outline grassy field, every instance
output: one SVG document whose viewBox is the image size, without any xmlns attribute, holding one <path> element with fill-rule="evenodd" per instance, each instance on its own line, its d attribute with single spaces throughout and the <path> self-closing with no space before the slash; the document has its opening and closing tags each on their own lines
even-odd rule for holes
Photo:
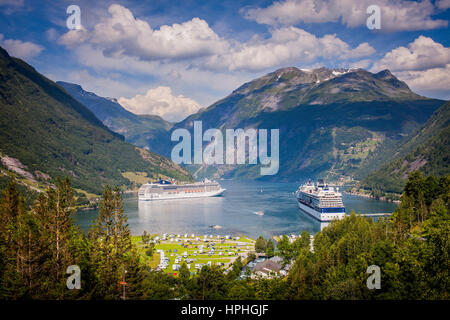
<svg viewBox="0 0 450 320">
<path fill-rule="evenodd" d="M 123 177 L 127 178 L 127 179 L 136 184 L 144 184 L 154 179 L 149 178 L 146 172 L 134 172 L 126 171 L 128 172 L 123 172 L 121 173 Z"/>
<path fill-rule="evenodd" d="M 178 242 L 171 242 L 170 239 L 165 241 L 156 241 L 155 246 L 155 250 L 151 258 L 145 252 L 149 249 L 144 246 L 141 236 L 132 236 L 132 242 L 136 245 L 140 252 L 142 261 L 155 270 L 160 262 L 160 255 L 156 250 L 163 250 L 166 256 L 169 260 L 168 267 L 162 271 L 169 273 L 177 273 L 177 271 L 173 271 L 172 267 L 176 258 L 186 252 L 187 258 L 193 260 L 190 264 L 190 271 L 196 273 L 195 264 L 206 264 L 209 262 L 213 264 L 223 263 L 226 269 L 239 255 L 243 258 L 247 257 L 248 253 L 254 250 L 254 240 L 246 237 L 239 237 L 239 240 L 231 239 L 226 239 L 222 240 L 215 238 L 208 238 L 208 242 L 204 242 L 203 237 L 200 237 L 198 241 L 190 237 L 186 238 L 182 237 Z M 213 246 L 215 248 L 214 255 L 209 253 Z M 150 238 L 161 237 L 162 236 L 153 234 Z M 199 253 L 201 245 L 203 245 L 203 254 Z M 183 258 L 178 264 L 181 264 L 187 259 Z"/>
</svg>

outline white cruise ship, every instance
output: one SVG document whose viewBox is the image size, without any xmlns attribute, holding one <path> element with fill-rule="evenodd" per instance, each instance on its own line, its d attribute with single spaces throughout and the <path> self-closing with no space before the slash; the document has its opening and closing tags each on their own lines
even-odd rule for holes
<svg viewBox="0 0 450 320">
<path fill-rule="evenodd" d="M 166 180 L 161 180 L 157 183 L 147 183 L 141 186 L 138 193 L 139 200 L 148 201 L 187 198 L 212 197 L 221 195 L 225 190 L 215 181 L 210 181 L 206 179 L 202 182 L 199 182 L 187 184 L 173 184 Z"/>
<path fill-rule="evenodd" d="M 340 193 L 338 188 L 335 189 L 324 184 L 323 180 L 319 179 L 317 184 L 315 184 L 310 181 L 306 184 L 299 187 L 295 194 L 297 199 L 298 205 L 300 209 L 318 220 L 323 222 L 330 221 L 337 219 L 343 219 L 345 216 L 345 208 L 342 199 L 342 194 Z"/>
</svg>

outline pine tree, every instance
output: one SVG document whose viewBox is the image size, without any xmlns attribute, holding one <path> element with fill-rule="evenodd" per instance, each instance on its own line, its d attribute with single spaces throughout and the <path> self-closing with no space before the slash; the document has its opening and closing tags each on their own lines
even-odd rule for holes
<svg viewBox="0 0 450 320">
<path fill-rule="evenodd" d="M 178 295 L 179 295 L 181 299 L 189 299 L 190 276 L 190 272 L 185 262 L 183 262 L 179 270 L 179 275 L 178 279 L 179 283 L 179 290 Z"/>
<path fill-rule="evenodd" d="M 100 297 L 110 299 L 118 299 L 120 296 L 119 284 L 122 280 L 124 275 L 127 255 L 131 248 L 131 240 L 130 233 L 127 222 L 127 216 L 125 215 L 122 201 L 119 189 L 112 190 L 108 185 L 104 191 L 98 217 L 95 225 L 90 232 L 90 239 L 93 244 L 92 258 L 95 263 L 97 284 L 95 291 Z"/>
<path fill-rule="evenodd" d="M 62 299 L 67 292 L 66 285 L 66 268 L 75 263 L 73 254 L 70 250 L 70 236 L 74 227 L 71 217 L 75 211 L 74 204 L 74 193 L 69 178 L 58 179 L 56 188 L 48 188 L 46 194 L 40 196 L 34 210 L 37 216 L 41 221 L 41 226 L 45 240 L 48 244 L 48 248 L 52 254 L 48 268 L 48 294 L 50 298 Z"/>
<path fill-rule="evenodd" d="M 49 245 L 41 227 L 40 219 L 33 212 L 27 212 L 19 217 L 17 224 L 16 242 L 20 260 L 20 265 L 19 270 L 22 289 L 25 295 L 30 298 L 41 298 L 48 294 L 43 289 L 43 283 L 45 282 L 52 256 L 49 250 Z"/>
<path fill-rule="evenodd" d="M 19 193 L 17 189 L 17 185 L 14 179 L 11 179 L 3 193 L 1 202 L 0 207 L 0 244 L 8 246 L 12 241 L 18 217 L 22 215 L 25 212 L 23 199 Z"/>
<path fill-rule="evenodd" d="M 145 289 L 144 284 L 146 273 L 144 267 L 141 263 L 139 254 L 134 246 L 130 251 L 125 265 L 126 275 L 125 273 L 126 293 L 126 299 L 140 299 L 143 297 Z"/>
<path fill-rule="evenodd" d="M 20 247 L 18 241 L 18 222 L 25 213 L 23 200 L 17 189 L 16 183 L 12 178 L 3 193 L 0 205 L 0 281 L 0 298 L 15 299 L 19 298 L 24 295 L 24 290 L 22 285 L 21 274 L 20 255 L 21 257 Z"/>
</svg>

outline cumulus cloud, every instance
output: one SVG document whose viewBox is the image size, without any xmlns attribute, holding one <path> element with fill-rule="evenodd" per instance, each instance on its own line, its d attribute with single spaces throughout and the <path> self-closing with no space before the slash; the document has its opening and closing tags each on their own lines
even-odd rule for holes
<svg viewBox="0 0 450 320">
<path fill-rule="evenodd" d="M 2 39 L 4 38 L 2 34 L 0 34 L 0 46 L 7 50 L 10 55 L 16 57 L 23 59 L 27 59 L 32 58 L 40 54 L 40 53 L 44 48 L 41 46 L 31 42 L 24 42 L 20 40 L 10 39 Z"/>
<path fill-rule="evenodd" d="M 45 35 L 48 40 L 52 41 L 57 40 L 59 36 L 57 30 L 53 28 L 50 28 L 46 30 Z"/>
<path fill-rule="evenodd" d="M 389 69 L 393 71 L 397 77 L 406 82 L 413 90 L 426 95 L 438 96 L 445 99 L 450 99 L 450 48 L 434 41 L 430 37 L 420 36 L 411 43 L 407 47 L 401 46 L 385 54 L 383 58 L 373 64 L 371 71 L 376 72 L 385 69 Z"/>
<path fill-rule="evenodd" d="M 15 13 L 17 11 L 25 10 L 24 9 L 24 0 L 0 0 L 0 8 L 2 11 L 2 13 L 4 13 L 8 15 Z"/>
<path fill-rule="evenodd" d="M 71 30 L 59 37 L 58 42 L 61 44 L 65 45 L 70 48 L 74 48 L 74 47 L 78 46 L 84 42 L 89 38 L 89 32 L 82 26 L 80 27 L 82 28 L 78 29 Z"/>
<path fill-rule="evenodd" d="M 118 99 L 118 102 L 125 108 L 133 113 L 142 115 L 143 114 L 157 115 L 169 121 L 176 122 L 181 121 L 189 115 L 194 113 L 201 109 L 201 105 L 194 100 L 180 95 L 177 96 L 173 95 L 170 87 L 165 87 L 161 86 L 156 88 L 148 90 L 145 95 L 137 95 L 130 99 L 122 97 Z"/>
<path fill-rule="evenodd" d="M 450 0 L 440 0 L 436 2 L 436 4 L 439 9 L 443 9 L 444 10 L 450 8 Z"/>
<path fill-rule="evenodd" d="M 261 39 L 256 37 L 245 43 L 241 43 L 230 49 L 228 52 L 210 57 L 205 61 L 204 66 L 213 69 L 227 69 L 231 71 L 237 70 L 258 71 L 284 64 L 295 63 L 301 60 L 303 64 L 312 62 L 319 58 L 356 59 L 373 54 L 376 50 L 367 43 L 363 43 L 353 49 L 345 42 L 334 35 L 326 35 L 320 38 L 304 30 L 294 27 L 283 27 L 285 28 L 272 29 L 270 39 Z"/>
<path fill-rule="evenodd" d="M 163 25 L 157 30 L 153 30 L 147 22 L 135 18 L 129 9 L 119 5 L 111 5 L 108 10 L 110 15 L 94 26 L 92 31 L 83 30 L 72 30 L 60 37 L 59 42 L 69 47 L 76 47 L 78 51 L 101 53 L 100 59 L 95 59 L 101 65 L 105 64 L 98 60 L 111 59 L 120 59 L 124 57 L 134 58 L 138 62 L 178 63 L 186 60 L 190 66 L 204 70 L 242 71 L 253 72 L 261 71 L 281 65 L 301 63 L 311 63 L 320 58 L 357 59 L 371 55 L 376 51 L 367 43 L 363 43 L 352 49 L 348 44 L 334 35 L 325 35 L 319 38 L 301 29 L 294 27 L 283 27 L 271 29 L 271 38 L 265 39 L 256 36 L 245 42 L 233 41 L 219 37 L 208 25 L 205 21 L 197 18 L 179 24 Z M 89 62 L 94 59 L 88 57 Z"/>
<path fill-rule="evenodd" d="M 357 61 L 356 61 L 349 64 L 342 65 L 341 67 L 344 68 L 359 69 L 357 68 L 367 69 L 371 64 L 372 63 L 370 59 L 365 59 Z"/>
<path fill-rule="evenodd" d="M 440 68 L 445 67 L 446 64 L 450 63 L 450 48 L 446 48 L 441 44 L 434 41 L 430 37 L 420 36 L 407 46 L 409 47 L 401 46 L 385 54 L 385 56 L 379 61 L 374 64 L 373 69 L 376 70 L 389 69 L 393 71 L 402 71 L 411 70 L 420 71 L 433 68 Z"/>
<path fill-rule="evenodd" d="M 441 68 L 434 68 L 422 71 L 411 71 L 399 72 L 397 75 L 403 80 L 407 82 L 410 87 L 420 92 L 431 92 L 436 94 L 446 99 L 450 99 L 450 64 L 448 64 Z"/>
<path fill-rule="evenodd" d="M 211 29 L 206 21 L 198 18 L 194 18 L 181 24 L 163 25 L 157 30 L 153 30 L 147 22 L 135 18 L 130 10 L 120 5 L 112 4 L 108 10 L 110 16 L 97 24 L 92 32 L 73 30 L 68 32 L 60 38 L 60 42 L 68 46 L 77 45 L 86 41 L 102 49 L 104 56 L 110 56 L 125 55 L 137 57 L 141 60 L 149 61 L 169 59 L 182 59 L 193 58 L 210 55 L 225 50 L 228 45 L 226 41 L 222 39 Z"/>
<path fill-rule="evenodd" d="M 432 19 L 432 15 L 436 13 L 436 7 L 428 0 L 418 1 L 396 0 L 380 0 L 375 3 L 371 0 L 362 0 L 358 1 L 350 0 L 287 0 L 283 1 L 277 1 L 265 8 L 245 8 L 242 12 L 247 19 L 256 21 L 261 24 L 276 25 L 294 25 L 301 22 L 308 23 L 315 23 L 336 22 L 340 21 L 348 27 L 354 27 L 365 25 L 368 15 L 366 12 L 367 7 L 373 4 L 379 5 L 381 11 L 381 28 L 384 30 L 396 31 L 405 30 L 425 30 L 438 28 L 448 26 L 448 21 L 439 19 Z M 448 0 L 443 0 L 442 7 L 445 7 Z"/>
</svg>

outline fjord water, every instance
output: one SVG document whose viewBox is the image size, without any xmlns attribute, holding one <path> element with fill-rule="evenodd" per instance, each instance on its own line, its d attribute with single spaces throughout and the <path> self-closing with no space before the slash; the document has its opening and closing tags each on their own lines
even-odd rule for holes
<svg viewBox="0 0 450 320">
<path fill-rule="evenodd" d="M 299 210 L 293 193 L 298 188 L 298 184 L 292 183 L 226 180 L 220 182 L 221 186 L 227 189 L 221 197 L 159 201 L 138 201 L 137 193 L 129 194 L 124 194 L 124 206 L 132 234 L 139 235 L 145 230 L 150 233 L 171 233 L 182 234 L 187 233 L 221 235 L 245 235 L 255 238 L 261 235 L 265 237 L 286 234 L 298 234 L 305 230 L 312 234 L 321 230 L 321 223 Z M 397 206 L 396 204 L 344 194 L 343 199 L 348 214 L 352 210 L 364 213 L 392 212 Z M 97 211 L 78 211 L 74 219 L 82 229 L 86 230 L 97 215 Z M 215 224 L 223 227 L 220 229 L 212 229 Z M 265 215 L 257 215 L 260 210 Z"/>
</svg>

